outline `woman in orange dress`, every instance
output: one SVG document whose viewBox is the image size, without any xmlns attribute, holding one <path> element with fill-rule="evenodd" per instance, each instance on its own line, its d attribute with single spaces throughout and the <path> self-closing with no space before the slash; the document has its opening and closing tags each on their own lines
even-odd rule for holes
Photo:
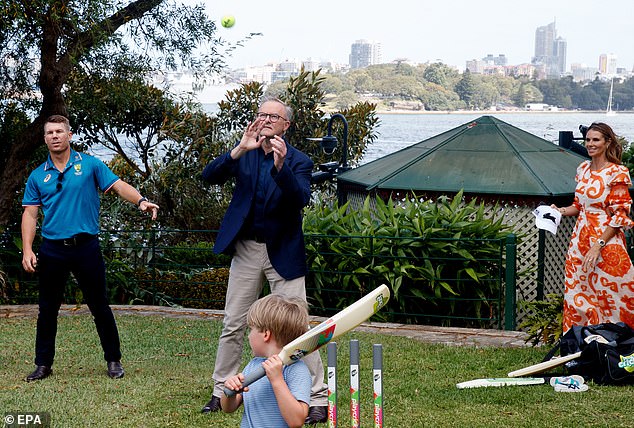
<svg viewBox="0 0 634 428">
<path fill-rule="evenodd" d="M 629 217 L 632 200 L 628 190 L 631 184 L 628 168 L 621 164 L 622 147 L 610 126 L 603 123 L 592 123 L 585 134 L 585 145 L 591 160 L 582 162 L 577 169 L 575 196 L 573 204 L 567 207 L 552 207 L 559 210 L 563 216 L 578 216 L 572 235 L 565 264 L 565 282 L 563 332 L 568 331 L 573 325 L 587 325 L 621 321 L 634 328 L 634 268 L 627 252 L 624 229 L 634 226 L 634 222 Z"/>
</svg>

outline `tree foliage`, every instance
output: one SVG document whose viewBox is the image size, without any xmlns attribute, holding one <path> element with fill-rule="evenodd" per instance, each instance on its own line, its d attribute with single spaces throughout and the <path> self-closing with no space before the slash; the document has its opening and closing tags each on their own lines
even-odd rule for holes
<svg viewBox="0 0 634 428">
<path fill-rule="evenodd" d="M 423 78 L 429 82 L 434 83 L 441 86 L 446 88 L 452 86 L 453 86 L 453 82 L 459 78 L 458 71 L 444 64 L 440 63 L 433 63 L 423 69 Z"/>
<path fill-rule="evenodd" d="M 527 103 L 545 103 L 562 108 L 588 110 L 602 110 L 606 108 L 610 82 L 598 78 L 590 82 L 575 82 L 569 75 L 560 79 L 538 80 L 524 76 L 515 77 L 469 73 L 460 74 L 457 70 L 441 63 L 424 64 L 412 66 L 403 63 L 375 65 L 345 73 L 334 73 L 326 76 L 326 83 L 323 88 L 331 105 L 345 104 L 351 93 L 356 93 L 362 99 L 382 100 L 383 108 L 396 105 L 403 101 L 408 101 L 411 107 L 418 110 L 457 110 L 469 108 L 513 107 L 523 109 Z M 634 79 L 614 80 L 614 108 L 618 110 L 630 110 L 634 108 Z M 340 96 L 345 98 L 342 102 L 338 101 Z"/>
<path fill-rule="evenodd" d="M 247 124 L 252 120 L 265 93 L 262 85 L 258 83 L 249 83 L 227 93 L 224 100 L 220 102 L 217 115 L 211 116 L 191 105 L 176 103 L 169 109 L 148 112 L 148 120 L 153 115 L 158 119 L 165 117 L 157 133 L 158 139 L 169 144 L 161 147 L 161 156 L 154 159 L 151 172 L 147 177 L 141 177 L 138 171 L 120 153 L 109 163 L 114 171 L 127 181 L 136 182 L 146 195 L 161 206 L 160 227 L 193 230 L 218 228 L 232 194 L 233 187 L 231 182 L 221 186 L 208 186 L 202 182 L 201 173 L 208 162 L 231 149 L 242 135 Z M 327 157 L 316 143 L 306 138 L 323 135 L 329 118 L 321 111 L 323 92 L 320 87 L 322 81 L 318 72 L 303 73 L 288 82 L 285 89 L 275 94 L 291 106 L 295 112 L 291 127 L 287 136 L 292 144 L 312 157 L 316 164 L 332 159 Z M 358 164 L 367 147 L 376 137 L 375 129 L 378 121 L 371 103 L 360 103 L 340 111 L 348 120 L 348 157 L 350 166 Z M 105 199 L 102 210 L 104 214 L 103 228 L 143 228 L 147 226 L 146 219 L 133 215 L 134 207 L 114 197 Z M 337 121 L 333 126 L 333 133 L 343 142 L 343 126 Z M 340 156 L 341 144 L 333 156 Z"/>
<path fill-rule="evenodd" d="M 468 69 L 463 73 L 462 77 L 456 86 L 455 90 L 461 100 L 465 102 L 467 109 L 480 108 L 482 107 L 479 104 L 476 99 L 477 92 L 475 83 L 471 74 Z"/>
<path fill-rule="evenodd" d="M 130 167 L 145 180 L 151 175 L 153 168 L 151 163 L 158 150 L 162 154 L 174 150 L 167 145 L 175 141 L 165 140 L 159 133 L 168 112 L 175 107 L 175 102 L 160 89 L 147 85 L 141 77 L 128 78 L 117 76 L 109 79 L 96 75 L 84 75 L 79 77 L 74 76 L 69 79 L 69 90 L 66 97 L 70 112 L 69 116 L 75 130 L 80 136 L 78 142 L 87 147 L 101 146 L 119 156 Z"/>
<path fill-rule="evenodd" d="M 310 72 L 302 70 L 299 75 L 290 79 L 285 86 L 280 84 L 270 86 L 265 93 L 263 85 L 256 83 L 243 84 L 240 88 L 227 92 L 226 100 L 220 101 L 218 117 L 220 127 L 227 131 L 240 133 L 255 115 L 262 96 L 267 95 L 278 97 L 293 108 L 294 118 L 286 135 L 291 144 L 305 153 L 317 164 L 333 160 L 331 156 L 341 157 L 341 144 L 333 155 L 324 154 L 319 144 L 307 139 L 321 137 L 326 134 L 329 117 L 323 109 L 325 94 L 322 86 L 325 81 L 320 71 Z M 331 113 L 341 113 L 348 120 L 348 150 L 347 157 L 352 166 L 358 164 L 369 145 L 377 138 L 376 129 L 378 121 L 373 103 L 359 102 L 351 106 Z M 343 126 L 340 121 L 333 121 L 332 131 L 340 143 L 344 141 Z"/>
<path fill-rule="evenodd" d="M 221 68 L 223 57 L 218 50 L 223 43 L 215 37 L 215 23 L 205 14 L 203 5 L 186 6 L 171 0 L 147 0 L 125 1 L 87 0 L 71 3 L 66 0 L 1 0 L 0 5 L 0 106 L 1 123 L 8 123 L 4 118 L 10 110 L 23 112 L 25 116 L 33 119 L 18 127 L 15 121 L 10 131 L 14 136 L 13 140 L 0 142 L 7 157 L 0 175 L 0 228 L 6 226 L 9 220 L 10 208 L 28 172 L 28 162 L 35 149 L 43 144 L 42 131 L 44 120 L 51 114 L 69 115 L 64 90 L 74 72 L 90 75 L 113 59 L 128 58 L 128 63 L 149 69 L 185 67 L 200 75 Z M 203 48 L 206 53 L 201 55 L 196 54 L 197 48 Z"/>
<path fill-rule="evenodd" d="M 474 201 L 464 202 L 461 191 L 451 199 L 444 196 L 435 201 L 419 200 L 412 196 L 399 201 L 368 197 L 362 206 L 351 210 L 347 204 L 342 206 L 322 204 L 314 206 L 305 213 L 304 230 L 307 237 L 307 253 L 311 273 L 310 280 L 317 288 L 310 298 L 324 308 L 343 307 L 350 303 L 341 295 L 363 293 L 381 283 L 389 284 L 393 294 L 386 312 L 406 314 L 404 319 L 390 319 L 394 321 L 433 323 L 440 316 L 457 318 L 456 325 L 474 326 L 470 320 L 486 319 L 498 309 L 494 307 L 500 292 L 500 283 L 492 280 L 500 273 L 500 266 L 492 262 L 500 255 L 500 246 L 510 229 L 501 219 L 492 219 L 487 216 L 484 204 Z"/>
</svg>

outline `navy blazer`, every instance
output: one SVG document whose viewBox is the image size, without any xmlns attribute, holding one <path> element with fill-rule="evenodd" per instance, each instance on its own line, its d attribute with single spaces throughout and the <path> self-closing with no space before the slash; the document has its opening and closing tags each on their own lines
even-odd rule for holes
<svg viewBox="0 0 634 428">
<path fill-rule="evenodd" d="M 273 166 L 271 172 L 273 180 L 266 192 L 265 209 L 265 239 L 268 256 L 273 266 L 282 277 L 288 280 L 304 276 L 307 272 L 305 248 L 302 226 L 302 210 L 310 202 L 311 192 L 310 185 L 313 163 L 311 159 L 302 152 L 294 148 L 286 142 L 287 152 L 284 164 L 280 172 Z M 236 240 L 253 204 L 255 196 L 259 164 L 257 150 L 251 150 L 236 160 L 232 159 L 229 153 L 220 156 L 206 166 L 202 175 L 204 180 L 212 184 L 222 184 L 235 177 L 235 185 L 232 199 L 223 219 L 214 247 L 214 252 L 232 254 Z"/>
</svg>

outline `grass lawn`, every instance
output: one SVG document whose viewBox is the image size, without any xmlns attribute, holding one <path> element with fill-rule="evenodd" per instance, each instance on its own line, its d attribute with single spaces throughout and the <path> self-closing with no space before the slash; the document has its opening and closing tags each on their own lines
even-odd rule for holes
<svg viewBox="0 0 634 428">
<path fill-rule="evenodd" d="M 33 368 L 35 319 L 0 319 L 0 415 L 9 412 L 50 412 L 53 427 L 238 427 L 242 413 L 201 415 L 200 409 L 211 396 L 210 384 L 216 343 L 222 325 L 216 321 L 177 319 L 155 316 L 117 315 L 122 342 L 125 377 L 116 381 L 108 378 L 91 316 L 78 315 L 59 318 L 56 361 L 53 376 L 42 381 L 27 383 L 22 380 Z M 479 349 L 431 345 L 401 337 L 353 332 L 338 340 L 339 427 L 349 426 L 348 340 L 359 339 L 361 347 L 361 426 L 372 426 L 371 348 L 373 343 L 382 343 L 384 348 L 384 373 L 385 427 L 634 427 L 634 413 L 630 407 L 634 396 L 634 387 L 611 387 L 591 385 L 589 391 L 582 393 L 557 393 L 548 385 L 459 390 L 454 386 L 457 382 L 484 377 L 503 377 L 508 372 L 540 361 L 546 351 L 539 349 Z"/>
</svg>

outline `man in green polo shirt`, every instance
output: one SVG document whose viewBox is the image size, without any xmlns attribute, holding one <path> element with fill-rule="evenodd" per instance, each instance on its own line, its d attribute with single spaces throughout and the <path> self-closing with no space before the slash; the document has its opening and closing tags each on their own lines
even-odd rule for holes
<svg viewBox="0 0 634 428">
<path fill-rule="evenodd" d="M 151 213 L 153 221 L 157 217 L 158 205 L 150 202 L 133 187 L 120 179 L 100 160 L 88 155 L 74 151 L 70 146 L 71 134 L 68 118 L 56 114 L 47 119 L 44 126 L 44 139 L 49 151 L 48 159 L 31 173 L 27 182 L 22 204 L 24 208 L 21 225 L 23 245 L 23 268 L 28 272 L 39 272 L 39 311 L 37 323 L 35 364 L 37 368 L 24 380 L 31 381 L 43 379 L 51 374 L 55 351 L 58 312 L 62 302 L 65 285 L 71 272 L 77 281 L 93 317 L 107 364 L 107 373 L 112 378 L 120 378 L 125 374 L 121 362 L 120 341 L 116 323 L 107 299 L 105 267 L 97 235 L 99 231 L 99 189 L 103 192 L 113 191 L 126 200 L 137 205 L 141 211 Z M 37 256 L 32 249 L 40 207 L 44 215 L 41 226 L 42 242 Z"/>
</svg>

